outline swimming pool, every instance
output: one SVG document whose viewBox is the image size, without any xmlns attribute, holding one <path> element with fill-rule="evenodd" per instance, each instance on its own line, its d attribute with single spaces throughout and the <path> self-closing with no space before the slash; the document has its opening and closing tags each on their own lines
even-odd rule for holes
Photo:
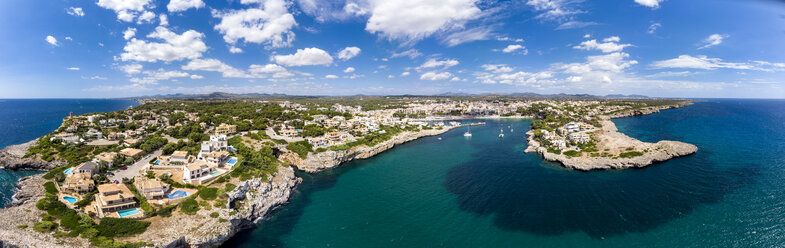
<svg viewBox="0 0 785 248">
<path fill-rule="evenodd" d="M 63 196 L 62 198 L 66 201 L 70 203 L 70 204 L 74 204 L 77 200 L 75 197 L 67 196 Z"/>
<path fill-rule="evenodd" d="M 165 196 L 169 199 L 175 199 L 187 196 L 189 195 L 189 193 L 185 191 L 179 190 L 174 191 L 174 192 L 167 195 Z"/>
<path fill-rule="evenodd" d="M 160 160 L 156 160 L 154 163 L 155 165 L 159 165 L 160 164 Z"/>
<path fill-rule="evenodd" d="M 222 174 L 224 172 L 220 171 L 216 171 L 209 174 L 212 176 L 217 176 Z"/>
<path fill-rule="evenodd" d="M 132 208 L 134 209 L 130 209 L 119 211 L 117 212 L 120 217 L 125 217 L 134 215 L 139 214 L 140 214 L 140 212 L 138 208 Z"/>
<path fill-rule="evenodd" d="M 64 174 L 70 174 L 73 168 L 68 168 L 68 169 L 64 171 Z"/>
<path fill-rule="evenodd" d="M 233 158 L 231 159 L 226 163 L 233 165 L 237 162 L 237 159 Z"/>
</svg>

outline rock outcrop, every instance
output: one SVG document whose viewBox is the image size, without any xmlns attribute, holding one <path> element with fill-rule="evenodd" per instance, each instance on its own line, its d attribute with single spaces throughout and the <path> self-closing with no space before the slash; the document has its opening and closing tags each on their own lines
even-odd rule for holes
<svg viewBox="0 0 785 248">
<path fill-rule="evenodd" d="M 309 154 L 308 159 L 300 160 L 295 159 L 292 164 L 296 166 L 300 170 L 312 173 L 318 172 L 335 167 L 346 162 L 358 159 L 365 159 L 390 149 L 396 145 L 411 141 L 422 137 L 442 134 L 455 127 L 444 127 L 440 129 L 422 130 L 418 132 L 404 132 L 393 137 L 389 140 L 380 143 L 371 147 L 367 146 L 358 146 L 346 150 L 336 151 L 327 151 L 315 154 L 313 153 Z"/>
<path fill-rule="evenodd" d="M 22 144 L 9 146 L 1 150 L 0 151 L 0 168 L 12 170 L 49 170 L 64 165 L 66 162 L 58 161 L 49 162 L 36 158 L 25 158 L 24 156 L 27 152 L 29 148 L 37 144 L 37 140 L 33 140 Z"/>
<path fill-rule="evenodd" d="M 585 171 L 594 170 L 601 170 L 635 168 L 645 167 L 654 163 L 692 154 L 696 152 L 698 148 L 694 145 L 677 141 L 660 141 L 656 143 L 643 142 L 625 135 L 619 132 L 614 123 L 610 121 L 607 116 L 601 121 L 602 129 L 594 132 L 595 138 L 599 139 L 598 146 L 601 152 L 607 149 L 613 152 L 618 153 L 630 150 L 635 151 L 643 151 L 642 155 L 628 158 L 612 157 L 603 157 L 599 156 L 595 157 L 587 156 L 571 157 L 566 155 L 549 152 L 546 147 L 542 147 L 538 141 L 533 138 L 533 131 L 531 130 L 526 133 L 528 137 L 528 146 L 525 152 L 535 152 L 541 155 L 547 161 L 558 162 L 566 168 Z M 623 115 L 613 115 L 616 116 L 628 116 L 660 112 L 658 108 L 647 109 L 642 112 L 636 110 L 623 113 Z M 672 108 L 668 106 L 664 108 Z"/>
</svg>

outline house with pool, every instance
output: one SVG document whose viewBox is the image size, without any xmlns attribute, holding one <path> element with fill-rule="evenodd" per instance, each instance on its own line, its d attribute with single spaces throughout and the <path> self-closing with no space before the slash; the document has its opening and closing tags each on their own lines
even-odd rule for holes
<svg viewBox="0 0 785 248">
<path fill-rule="evenodd" d="M 61 187 L 60 187 L 62 192 L 68 194 L 85 194 L 93 190 L 95 186 L 93 179 L 91 174 L 86 172 L 80 173 L 72 172 L 66 176 L 64 181 Z"/>
<path fill-rule="evenodd" d="M 97 186 L 98 191 L 95 202 L 96 203 L 93 207 L 97 213 L 98 217 L 103 218 L 107 217 L 124 218 L 138 218 L 143 217 L 143 214 L 139 208 L 134 196 L 128 187 L 123 184 L 102 184 Z"/>
<path fill-rule="evenodd" d="M 144 197 L 149 200 L 157 200 L 164 199 L 167 193 L 171 188 L 169 184 L 162 182 L 157 179 L 152 179 L 145 177 L 136 177 L 133 184 L 136 188 L 137 192 Z"/>
</svg>

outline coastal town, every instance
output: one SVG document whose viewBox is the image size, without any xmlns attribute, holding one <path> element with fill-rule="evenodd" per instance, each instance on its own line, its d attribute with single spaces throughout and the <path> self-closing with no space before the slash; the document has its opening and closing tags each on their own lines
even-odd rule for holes
<svg viewBox="0 0 785 248">
<path fill-rule="evenodd" d="M 566 168 L 583 170 L 640 167 L 695 152 L 694 146 L 680 142 L 644 143 L 618 133 L 609 118 L 655 113 L 662 109 L 688 106 L 688 101 L 659 99 L 527 99 L 509 98 L 387 97 L 389 98 L 194 100 L 144 99 L 141 105 L 122 111 L 66 116 L 57 130 L 30 143 L 20 161 L 36 161 L 40 164 L 55 164 L 44 174 L 20 181 L 20 196 L 4 216 L 18 218 L 17 226 L 0 230 L 8 244 L 40 242 L 54 246 L 140 247 L 147 246 L 216 246 L 286 201 L 301 179 L 294 176 L 294 169 L 312 173 L 329 169 L 351 160 L 368 158 L 402 143 L 423 137 L 440 135 L 454 128 L 483 124 L 478 118 L 532 118 L 531 129 L 525 136 L 508 137 L 528 142 L 527 152 L 537 152 L 547 160 L 558 162 Z"/>
</svg>

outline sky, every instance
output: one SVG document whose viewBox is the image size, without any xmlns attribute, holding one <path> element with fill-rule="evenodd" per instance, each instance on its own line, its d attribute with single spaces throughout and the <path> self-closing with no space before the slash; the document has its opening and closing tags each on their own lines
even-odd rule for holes
<svg viewBox="0 0 785 248">
<path fill-rule="evenodd" d="M 635 94 L 664 97 L 785 98 L 785 2 L 772 0 L 632 0 L 601 1 L 579 0 L 254 0 L 60 0 L 40 1 L 0 1 L 0 98 L 103 98 L 182 93 L 186 94 L 219 92 L 242 93 L 279 93 L 295 95 L 378 95 L 464 93 L 502 93 Z"/>
</svg>

